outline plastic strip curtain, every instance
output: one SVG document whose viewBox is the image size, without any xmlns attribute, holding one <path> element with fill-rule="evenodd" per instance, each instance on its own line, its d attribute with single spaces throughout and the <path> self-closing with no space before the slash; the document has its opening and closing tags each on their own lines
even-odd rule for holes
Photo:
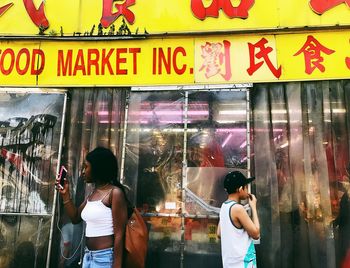
<svg viewBox="0 0 350 268">
<path fill-rule="evenodd" d="M 83 202 L 86 196 L 92 189 L 90 185 L 86 186 L 81 175 L 82 165 L 88 152 L 98 146 L 110 148 L 116 155 L 119 160 L 120 158 L 122 133 L 126 90 L 120 89 L 98 88 L 90 89 L 83 88 L 71 90 L 70 101 L 68 105 L 68 110 L 66 132 L 67 133 L 65 147 L 62 162 L 67 166 L 70 183 L 72 197 L 77 207 Z M 83 234 L 83 224 L 72 225 L 68 217 L 64 213 L 62 204 L 61 204 L 60 213 L 59 224 L 64 234 L 57 233 L 57 237 L 55 247 L 52 252 L 52 265 L 65 265 L 65 267 L 75 267 L 80 260 L 83 251 L 84 245 L 80 245 L 81 238 Z"/>
<path fill-rule="evenodd" d="M 349 219 L 349 211 L 342 212 L 341 202 L 348 201 L 348 170 L 349 152 L 348 135 L 349 94 L 347 89 L 350 85 L 342 81 L 324 81 L 318 82 L 255 85 L 252 96 L 254 130 L 254 157 L 257 193 L 259 205 L 262 230 L 261 243 L 257 248 L 259 267 L 339 267 L 350 244 L 345 245 L 344 240 L 349 241 L 349 231 L 341 233 L 344 229 L 349 230 L 349 226 L 340 226 L 338 222 L 339 216 L 345 213 Z"/>
</svg>

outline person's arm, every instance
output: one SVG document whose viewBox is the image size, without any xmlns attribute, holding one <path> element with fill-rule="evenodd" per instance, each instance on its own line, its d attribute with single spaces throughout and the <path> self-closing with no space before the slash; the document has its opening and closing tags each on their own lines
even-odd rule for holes
<svg viewBox="0 0 350 268">
<path fill-rule="evenodd" d="M 217 231 L 217 236 L 220 240 L 221 238 L 221 234 L 220 221 L 218 222 Z"/>
<path fill-rule="evenodd" d="M 333 225 L 334 227 L 341 226 L 342 226 L 346 224 L 349 218 L 348 212 L 349 208 L 349 197 L 347 192 L 345 192 L 341 198 L 339 206 L 339 212 L 337 218 L 334 220 Z"/>
<path fill-rule="evenodd" d="M 68 181 L 66 179 L 64 185 L 63 189 L 59 188 L 56 186 L 62 198 L 62 202 L 64 206 L 66 213 L 69 217 L 72 223 L 75 224 L 79 223 L 82 221 L 81 216 L 81 212 L 84 207 L 86 203 L 86 199 L 79 207 L 80 208 L 76 208 L 70 196 L 69 185 Z"/>
<path fill-rule="evenodd" d="M 122 266 L 123 257 L 124 243 L 125 227 L 127 223 L 128 218 L 127 209 L 127 205 L 126 200 L 124 194 L 120 188 L 116 188 L 112 190 L 112 195 L 111 202 L 113 222 L 114 236 L 114 255 L 113 268 L 121 268 Z"/>
<path fill-rule="evenodd" d="M 243 206 L 234 206 L 231 210 L 231 218 L 233 219 L 236 217 L 242 226 L 253 239 L 259 239 L 260 235 L 260 227 L 256 206 L 256 199 L 254 195 L 251 195 L 253 199 L 249 199 L 249 205 L 251 206 L 252 212 L 252 219 L 251 219 L 246 211 Z"/>
</svg>

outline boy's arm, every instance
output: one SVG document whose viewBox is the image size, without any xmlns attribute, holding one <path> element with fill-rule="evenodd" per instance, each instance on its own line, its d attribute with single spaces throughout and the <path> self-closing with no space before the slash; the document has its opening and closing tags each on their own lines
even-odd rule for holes
<svg viewBox="0 0 350 268">
<path fill-rule="evenodd" d="M 231 217 L 233 220 L 235 216 L 242 226 L 253 239 L 259 239 L 260 235 L 260 226 L 257 212 L 256 207 L 256 199 L 254 195 L 252 195 L 252 200 L 248 200 L 252 210 L 252 219 L 251 219 L 246 211 L 243 206 L 234 206 L 234 207 L 231 211 Z"/>
<path fill-rule="evenodd" d="M 221 234 L 220 221 L 218 222 L 217 231 L 217 236 L 220 240 L 221 238 Z"/>
</svg>

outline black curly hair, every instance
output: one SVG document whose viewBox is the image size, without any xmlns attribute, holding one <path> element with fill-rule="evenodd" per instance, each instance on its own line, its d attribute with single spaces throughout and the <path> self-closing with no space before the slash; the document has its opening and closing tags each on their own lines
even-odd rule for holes
<svg viewBox="0 0 350 268">
<path fill-rule="evenodd" d="M 118 167 L 118 162 L 116 157 L 111 150 L 103 147 L 97 147 L 86 155 L 86 159 L 91 165 L 91 175 L 94 182 L 105 183 L 110 183 L 118 187 L 125 193 L 125 189 L 123 185 L 119 182 L 118 177 L 119 168 Z"/>
</svg>

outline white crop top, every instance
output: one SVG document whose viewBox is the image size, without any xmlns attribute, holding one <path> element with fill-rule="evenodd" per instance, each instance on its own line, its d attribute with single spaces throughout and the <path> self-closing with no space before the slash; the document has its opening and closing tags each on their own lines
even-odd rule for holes
<svg viewBox="0 0 350 268">
<path fill-rule="evenodd" d="M 114 234 L 113 226 L 112 211 L 111 209 L 102 203 L 103 197 L 101 200 L 93 201 L 88 200 L 84 208 L 81 213 L 81 217 L 86 223 L 86 234 L 85 232 L 86 237 L 97 237 L 110 235 Z"/>
</svg>

